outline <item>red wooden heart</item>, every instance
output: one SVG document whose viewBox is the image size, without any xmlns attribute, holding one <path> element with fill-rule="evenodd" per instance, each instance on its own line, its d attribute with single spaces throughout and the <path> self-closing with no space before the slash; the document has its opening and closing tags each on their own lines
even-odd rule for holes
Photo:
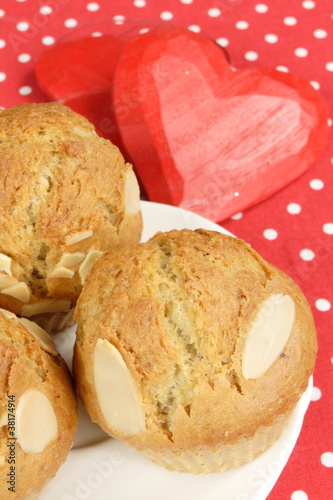
<svg viewBox="0 0 333 500">
<path fill-rule="evenodd" d="M 101 37 L 89 37 L 61 44 L 57 46 L 44 51 L 37 62 L 35 70 L 39 84 L 44 92 L 53 100 L 57 100 L 67 105 L 75 111 L 87 117 L 95 126 L 98 133 L 103 136 L 108 138 L 121 147 L 121 141 L 117 129 L 110 100 L 110 86 L 116 61 L 120 51 L 126 42 L 124 38 L 106 35 Z"/>
<path fill-rule="evenodd" d="M 220 221 L 264 199 L 291 182 L 311 166 L 322 153 L 327 141 L 328 130 L 326 106 L 319 94 L 308 82 L 297 76 L 266 68 L 252 68 L 236 70 L 229 65 L 222 49 L 208 38 L 183 29 L 167 27 L 151 31 L 128 43 L 122 50 L 114 73 L 112 92 L 115 114 L 124 144 L 151 200 L 177 205 L 194 211 L 213 220 Z"/>
</svg>

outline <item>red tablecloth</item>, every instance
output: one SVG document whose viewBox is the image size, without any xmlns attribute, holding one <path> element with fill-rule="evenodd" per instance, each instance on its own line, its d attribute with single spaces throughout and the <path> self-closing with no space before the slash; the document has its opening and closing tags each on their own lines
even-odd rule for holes
<svg viewBox="0 0 333 500">
<path fill-rule="evenodd" d="M 145 28 L 169 24 L 185 27 L 211 37 L 226 48 L 235 67 L 268 66 L 297 74 L 309 80 L 326 100 L 331 117 L 333 104 L 333 0 L 262 0 L 171 0 L 99 0 L 95 2 L 68 0 L 0 0 L 0 106 L 8 107 L 25 102 L 36 102 L 49 100 L 38 87 L 34 73 L 35 62 L 43 50 L 57 43 L 93 33 L 118 34 L 133 26 Z M 319 350 L 314 377 L 314 388 L 310 405 L 298 443 L 278 482 L 269 496 L 269 500 L 331 500 L 333 496 L 333 306 L 332 272 L 333 268 L 333 146 L 331 140 L 320 160 L 303 176 L 267 200 L 221 223 L 227 229 L 246 240 L 268 260 L 284 270 L 298 282 L 312 306 L 318 330 Z"/>
</svg>

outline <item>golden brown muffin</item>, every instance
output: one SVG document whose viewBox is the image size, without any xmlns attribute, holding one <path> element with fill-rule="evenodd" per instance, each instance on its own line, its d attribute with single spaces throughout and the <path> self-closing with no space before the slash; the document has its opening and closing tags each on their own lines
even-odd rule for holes
<svg viewBox="0 0 333 500">
<path fill-rule="evenodd" d="M 55 475 L 67 456 L 72 445 L 77 425 L 77 402 L 69 370 L 58 353 L 50 337 L 38 326 L 26 318 L 19 319 L 12 313 L 0 310 L 0 429 L 1 434 L 0 447 L 0 499 L 14 499 L 37 498 L 38 494 Z"/>
<path fill-rule="evenodd" d="M 134 447 L 151 460 L 173 470 L 198 474 L 226 470 L 250 460 L 273 444 L 282 431 L 307 385 L 314 366 L 317 344 L 315 327 L 309 305 L 297 285 L 285 274 L 265 261 L 244 241 L 211 231 L 175 231 L 159 233 L 146 243 L 124 248 L 121 253 L 112 251 L 97 261 L 84 286 L 75 313 L 78 326 L 74 358 L 74 370 L 78 392 L 92 419 L 113 436 Z"/>
<path fill-rule="evenodd" d="M 139 188 L 131 165 L 125 162 L 118 148 L 96 134 L 93 126 L 84 118 L 59 103 L 22 104 L 0 112 L 0 307 L 28 317 L 43 313 L 68 312 L 77 299 L 86 274 L 93 262 L 101 253 L 117 245 L 139 243 L 142 229 L 142 220 L 139 202 Z"/>
</svg>

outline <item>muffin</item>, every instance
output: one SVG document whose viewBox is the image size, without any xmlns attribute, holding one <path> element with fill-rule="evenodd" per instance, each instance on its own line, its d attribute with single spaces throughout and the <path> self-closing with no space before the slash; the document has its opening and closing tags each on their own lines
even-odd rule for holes
<svg viewBox="0 0 333 500">
<path fill-rule="evenodd" d="M 93 127 L 86 119 L 60 104 L 54 103 L 24 104 L 0 112 L 0 307 L 21 315 L 36 319 L 41 315 L 50 315 L 60 321 L 69 313 L 79 294 L 86 275 L 94 261 L 106 250 L 119 245 L 139 243 L 141 237 L 142 225 L 138 184 L 131 165 L 125 162 L 118 148 L 109 141 L 98 136 Z"/>
<path fill-rule="evenodd" d="M 307 385 L 313 370 L 317 346 L 316 333 L 310 308 L 305 298 L 293 280 L 264 260 L 244 241 L 215 232 L 200 229 L 158 233 L 147 242 L 105 254 L 95 265 L 84 286 L 75 311 L 78 327 L 74 353 L 74 373 L 78 393 L 92 419 L 111 435 L 136 449 L 154 462 L 171 470 L 200 474 L 228 470 L 249 461 L 272 445 L 283 430 Z"/>
<path fill-rule="evenodd" d="M 0 310 L 0 352 L 1 360 L 0 383 L 0 424 L 1 430 L 0 451 L 0 496 L 2 500 L 13 499 L 36 498 L 45 485 L 53 478 L 64 461 L 72 445 L 77 425 L 77 402 L 70 374 L 65 363 L 58 353 L 50 337 L 36 324 L 25 318 L 17 318 L 12 312 Z"/>
</svg>

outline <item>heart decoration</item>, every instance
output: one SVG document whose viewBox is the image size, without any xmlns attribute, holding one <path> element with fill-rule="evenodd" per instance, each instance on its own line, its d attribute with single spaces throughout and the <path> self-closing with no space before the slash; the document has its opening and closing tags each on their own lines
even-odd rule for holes
<svg viewBox="0 0 333 500">
<path fill-rule="evenodd" d="M 110 87 L 116 62 L 121 50 L 126 42 L 124 38 L 108 35 L 101 37 L 88 37 L 61 44 L 44 51 L 36 64 L 35 71 L 40 86 L 50 99 L 62 102 L 78 113 L 86 117 L 94 124 L 99 135 L 108 138 L 115 144 L 122 148 L 121 140 L 114 119 L 110 97 Z"/>
<path fill-rule="evenodd" d="M 165 27 L 147 33 L 126 44 L 119 57 L 113 77 L 112 97 L 117 123 L 125 147 L 151 200 L 176 205 L 193 211 L 212 220 L 220 221 L 268 197 L 295 179 L 310 167 L 322 153 L 327 141 L 328 130 L 326 105 L 318 92 L 305 80 L 297 76 L 267 68 L 251 68 L 236 70 L 230 66 L 223 50 L 212 40 L 185 29 Z"/>
<path fill-rule="evenodd" d="M 319 93 L 305 80 L 297 76 L 267 68 L 232 69 L 223 49 L 210 39 L 182 28 L 161 27 L 129 40 L 113 36 L 91 37 L 66 43 L 45 51 L 36 66 L 36 74 L 41 87 L 51 99 L 59 100 L 92 121 L 101 135 L 110 139 L 129 157 L 150 200 L 179 206 L 193 211 L 215 221 L 220 221 L 266 198 L 291 182 L 308 169 L 322 154 L 328 138 L 327 109 Z"/>
</svg>

